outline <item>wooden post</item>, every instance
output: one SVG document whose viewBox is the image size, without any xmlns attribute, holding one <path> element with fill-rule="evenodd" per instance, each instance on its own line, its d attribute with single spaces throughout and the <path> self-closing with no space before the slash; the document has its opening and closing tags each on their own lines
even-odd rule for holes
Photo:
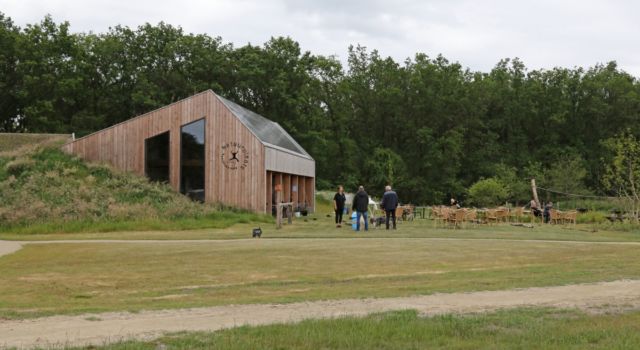
<svg viewBox="0 0 640 350">
<path fill-rule="evenodd" d="M 281 229 L 282 227 L 282 206 L 278 204 L 276 206 L 276 229 Z"/>
<path fill-rule="evenodd" d="M 277 211 L 276 209 L 277 215 L 276 228 L 278 229 L 282 228 L 283 213 L 283 209 L 286 208 L 286 214 L 288 221 L 287 219 L 288 224 L 292 224 L 293 210 L 293 204 L 294 203 L 291 202 L 287 203 L 278 203 L 277 206 Z"/>
<path fill-rule="evenodd" d="M 282 207 L 281 203 L 282 193 L 282 186 L 283 185 L 279 184 L 275 186 L 276 196 L 276 228 L 278 229 L 282 228 Z"/>
<path fill-rule="evenodd" d="M 532 190 L 533 198 L 537 205 L 540 210 L 541 207 L 540 202 L 538 198 L 537 190 L 536 186 L 535 179 L 532 178 L 531 181 L 531 186 Z"/>
</svg>

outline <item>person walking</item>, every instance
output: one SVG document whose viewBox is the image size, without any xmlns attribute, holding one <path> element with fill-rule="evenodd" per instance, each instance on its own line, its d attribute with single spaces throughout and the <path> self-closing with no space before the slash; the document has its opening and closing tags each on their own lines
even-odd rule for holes
<svg viewBox="0 0 640 350">
<path fill-rule="evenodd" d="M 365 226 L 364 230 L 368 232 L 368 212 L 369 196 L 365 191 L 363 186 L 359 186 L 358 192 L 354 195 L 352 209 L 357 212 L 356 221 L 357 219 L 356 227 L 356 231 L 360 231 L 360 219 L 363 215 L 364 219 Z"/>
<path fill-rule="evenodd" d="M 336 228 L 340 228 L 342 224 L 342 221 L 346 199 L 344 192 L 344 188 L 341 184 L 338 188 L 337 192 L 334 196 L 333 200 L 334 206 Z"/>
<path fill-rule="evenodd" d="M 383 196 L 381 205 L 385 211 L 386 217 L 386 229 L 389 230 L 389 220 L 391 216 L 393 223 L 393 229 L 396 230 L 396 208 L 398 207 L 399 201 L 398 197 L 395 191 L 392 190 L 391 186 L 385 186 L 385 192 Z"/>
</svg>

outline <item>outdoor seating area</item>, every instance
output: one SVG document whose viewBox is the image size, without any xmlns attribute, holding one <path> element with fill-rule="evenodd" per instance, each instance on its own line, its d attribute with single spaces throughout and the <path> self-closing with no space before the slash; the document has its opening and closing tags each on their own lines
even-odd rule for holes
<svg viewBox="0 0 640 350">
<path fill-rule="evenodd" d="M 469 224 L 474 225 L 484 224 L 485 225 L 494 225 L 506 223 L 510 223 L 514 224 L 524 222 L 537 223 L 541 224 L 545 223 L 543 216 L 536 217 L 530 210 L 526 210 L 522 207 L 510 208 L 506 207 L 486 208 L 479 209 L 475 208 L 459 208 L 447 206 L 433 206 L 429 208 L 430 210 L 430 215 L 423 214 L 419 215 L 423 218 L 433 219 L 435 227 L 448 227 L 457 228 L 464 227 Z M 563 225 L 570 224 L 576 225 L 578 210 L 563 211 L 552 209 L 549 212 L 549 219 L 547 224 L 559 224 Z"/>
<path fill-rule="evenodd" d="M 415 210 L 416 206 L 409 204 L 405 205 L 401 205 L 397 207 L 395 213 L 397 222 L 409 221 L 413 221 L 416 216 Z M 386 217 L 386 212 L 382 209 L 374 209 L 373 214 L 371 218 L 372 222 L 377 218 L 382 217 L 382 218 Z"/>
</svg>

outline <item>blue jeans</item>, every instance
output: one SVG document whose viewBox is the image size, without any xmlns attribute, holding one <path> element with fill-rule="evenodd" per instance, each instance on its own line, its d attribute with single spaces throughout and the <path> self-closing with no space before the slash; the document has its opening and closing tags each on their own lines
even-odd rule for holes
<svg viewBox="0 0 640 350">
<path fill-rule="evenodd" d="M 363 212 L 358 211 L 357 214 L 357 220 L 356 227 L 356 231 L 359 231 L 360 229 L 360 219 L 363 215 L 364 216 L 365 230 L 366 231 L 368 231 L 368 213 L 367 211 Z"/>
</svg>

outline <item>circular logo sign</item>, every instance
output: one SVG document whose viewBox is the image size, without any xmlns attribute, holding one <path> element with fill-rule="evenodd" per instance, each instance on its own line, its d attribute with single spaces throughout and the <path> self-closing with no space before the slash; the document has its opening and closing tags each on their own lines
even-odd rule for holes
<svg viewBox="0 0 640 350">
<path fill-rule="evenodd" d="M 244 146 L 236 142 L 230 142 L 222 145 L 221 148 L 221 159 L 224 166 L 228 169 L 243 169 L 247 167 L 249 160 L 249 154 Z"/>
</svg>

